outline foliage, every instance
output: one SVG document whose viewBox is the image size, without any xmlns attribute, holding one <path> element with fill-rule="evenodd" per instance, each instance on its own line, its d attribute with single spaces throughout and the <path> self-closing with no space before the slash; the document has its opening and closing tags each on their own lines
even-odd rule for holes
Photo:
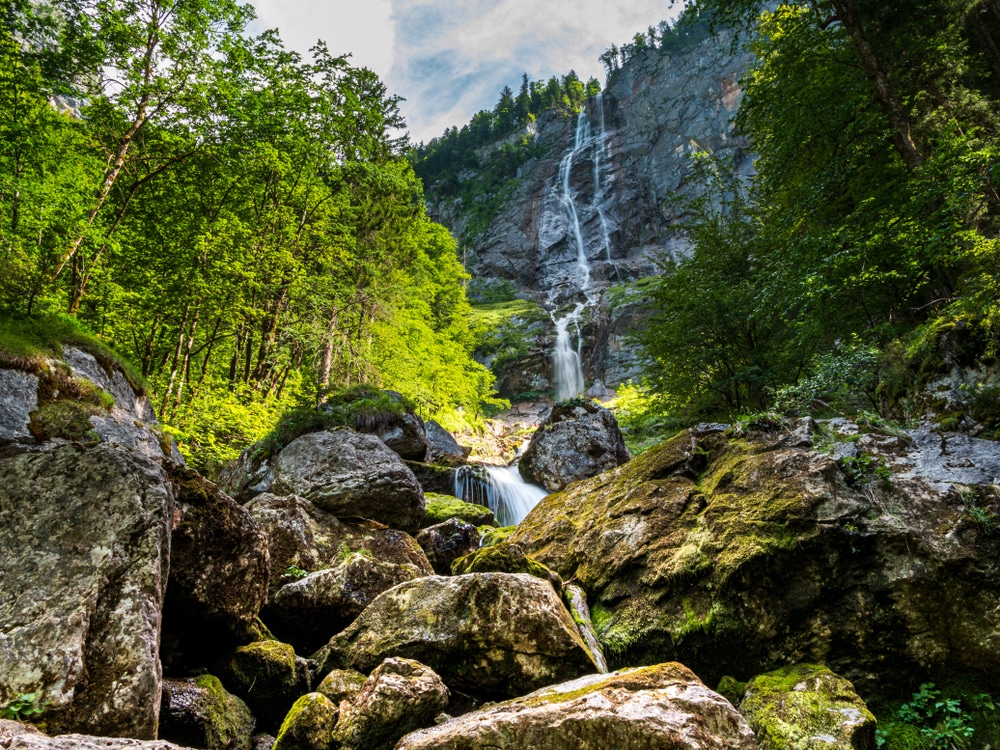
<svg viewBox="0 0 1000 750">
<path fill-rule="evenodd" d="M 683 54 L 706 39 L 712 32 L 712 14 L 700 11 L 694 4 L 684 9 L 673 25 L 665 20 L 660 22 L 657 27 L 649 26 L 646 32 L 637 32 L 630 41 L 620 45 L 614 44 L 599 57 L 609 77 L 631 61 L 655 54 L 662 56 Z"/>
<path fill-rule="evenodd" d="M 980 693 L 962 698 L 946 698 L 934 683 L 923 683 L 908 702 L 902 704 L 897 711 L 895 719 L 876 732 L 877 746 L 889 750 L 955 750 L 969 747 L 969 741 L 974 733 L 973 718 L 963 703 L 964 699 L 971 711 L 996 712 L 996 706 L 990 694 Z"/>
<path fill-rule="evenodd" d="M 838 343 L 833 350 L 814 355 L 810 369 L 812 374 L 792 384 L 779 387 L 774 390 L 774 407 L 777 411 L 792 415 L 818 414 L 833 412 L 838 414 L 855 413 L 863 407 L 871 407 L 875 404 L 874 394 L 878 381 L 878 350 L 862 343 L 856 338 L 849 343 Z"/>
<path fill-rule="evenodd" d="M 635 456 L 664 441 L 682 428 L 683 424 L 669 416 L 669 408 L 662 399 L 645 388 L 643 384 L 636 384 L 630 381 L 617 388 L 617 397 L 606 405 L 615 415 L 630 453 Z"/>
<path fill-rule="evenodd" d="M 884 462 L 867 453 L 862 453 L 856 456 L 845 456 L 839 460 L 839 464 L 847 478 L 848 484 L 855 488 L 860 488 L 869 483 L 874 479 L 883 484 L 888 484 L 891 480 L 891 472 Z"/>
<path fill-rule="evenodd" d="M 282 577 L 291 580 L 298 580 L 309 575 L 309 571 L 295 565 L 291 565 L 283 572 Z"/>
<path fill-rule="evenodd" d="M 0 719 L 10 720 L 23 722 L 32 721 L 43 714 L 48 704 L 39 700 L 38 693 L 20 694 L 5 707 L 0 710 Z"/>
</svg>

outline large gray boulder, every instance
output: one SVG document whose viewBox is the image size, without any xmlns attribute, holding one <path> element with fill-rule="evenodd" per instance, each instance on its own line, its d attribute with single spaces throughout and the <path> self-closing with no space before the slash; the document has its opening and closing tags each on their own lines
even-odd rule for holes
<svg viewBox="0 0 1000 750">
<path fill-rule="evenodd" d="M 159 733 L 160 738 L 182 745 L 212 750 L 250 750 L 254 726 L 254 718 L 244 702 L 224 689 L 219 680 L 210 674 L 194 678 L 164 680 Z"/>
<path fill-rule="evenodd" d="M 226 689 L 245 701 L 259 722 L 259 728 L 266 731 L 276 731 L 297 698 L 309 690 L 311 681 L 310 664 L 303 658 L 297 657 L 292 646 L 286 643 L 272 640 L 263 640 L 239 647 L 219 667 L 219 675 Z"/>
<path fill-rule="evenodd" d="M 433 463 L 444 464 L 464 463 L 466 458 L 466 452 L 458 443 L 452 434 L 443 428 L 440 424 L 433 420 L 428 420 L 424 425 L 429 448 L 427 460 Z"/>
<path fill-rule="evenodd" d="M 274 480 L 268 491 L 276 495 L 298 495 L 338 517 L 359 517 L 368 518 L 402 530 L 417 530 L 426 510 L 423 492 L 412 471 L 377 436 L 346 430 L 336 430 L 308 434 L 296 439 L 280 452 L 274 461 Z"/>
<path fill-rule="evenodd" d="M 160 701 L 161 671 L 158 655 L 162 605 L 166 586 L 173 502 L 171 487 L 159 464 L 123 446 L 103 443 L 89 448 L 71 445 L 0 459 L 0 705 L 6 705 L 21 693 L 37 693 L 49 706 L 45 718 L 51 731 L 80 731 L 99 735 L 155 738 Z"/>
<path fill-rule="evenodd" d="M 10 744 L 6 746 L 6 750 L 189 750 L 189 749 L 164 740 L 140 740 L 128 738 L 101 737 L 76 734 L 67 734 L 50 737 L 44 735 L 27 733 L 15 737 Z"/>
<path fill-rule="evenodd" d="M 416 539 L 427 555 L 435 572 L 439 575 L 450 575 L 453 561 L 480 549 L 480 534 L 476 526 L 457 518 L 453 518 L 422 530 L 417 534 Z"/>
<path fill-rule="evenodd" d="M 537 483 L 552 491 L 560 490 L 572 482 L 588 478 L 623 464 L 630 459 L 622 434 L 612 413 L 604 407 L 590 401 L 579 400 L 555 406 L 549 416 L 533 435 L 529 445 L 519 463 L 521 474 L 526 481 Z"/>
<path fill-rule="evenodd" d="M 319 662 L 320 674 L 336 668 L 349 668 L 368 674 L 386 658 L 396 656 L 415 659 L 438 673 L 449 687 L 475 696 L 513 696 L 597 669 L 564 605 L 548 583 L 526 574 L 483 573 L 450 577 L 430 576 L 396 586 L 380 595 L 347 629 L 332 638 L 313 658 Z"/>
<path fill-rule="evenodd" d="M 428 457 L 429 445 L 423 420 L 413 412 L 405 412 L 399 419 L 398 423 L 379 430 L 375 433 L 383 443 L 403 459 L 417 461 L 423 461 Z"/>
<path fill-rule="evenodd" d="M 694 674 L 679 664 L 671 663 L 636 669 L 628 669 L 608 675 L 587 676 L 464 715 L 440 725 L 408 734 L 397 745 L 397 750 L 465 750 L 469 748 L 572 750 L 648 750 L 655 747 L 676 750 L 755 750 L 758 746 L 751 728 L 729 702 L 703 685 Z"/>
</svg>

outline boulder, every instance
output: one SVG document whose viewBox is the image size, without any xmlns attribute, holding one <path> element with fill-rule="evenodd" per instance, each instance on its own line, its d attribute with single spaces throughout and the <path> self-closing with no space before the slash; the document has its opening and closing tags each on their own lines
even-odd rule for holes
<svg viewBox="0 0 1000 750">
<path fill-rule="evenodd" d="M 550 491 L 560 490 L 572 482 L 588 478 L 623 464 L 629 460 L 630 456 L 615 418 L 609 410 L 593 402 L 579 399 L 555 406 L 549 416 L 534 434 L 527 449 L 519 461 L 519 467 L 524 480 L 542 485 Z"/>
<path fill-rule="evenodd" d="M 482 505 L 462 501 L 454 496 L 425 492 L 426 508 L 426 515 L 421 524 L 421 528 L 426 528 L 454 518 L 467 522 L 477 527 L 486 525 L 493 526 L 498 526 L 494 513 L 490 509 Z"/>
<path fill-rule="evenodd" d="M 712 428 L 686 430 L 627 464 L 546 497 L 509 537 L 527 553 L 585 588 L 611 667 L 676 658 L 714 685 L 723 675 L 758 675 L 791 663 L 824 663 L 865 692 L 908 689 L 907 681 L 941 667 L 996 674 L 1000 667 L 1000 538 L 996 532 L 1000 501 L 994 488 L 1000 468 L 985 469 L 996 462 L 979 458 L 980 468 L 966 466 L 961 454 L 941 455 L 941 448 L 964 445 L 969 438 L 924 443 L 920 436 L 866 436 L 849 444 L 859 457 L 843 456 L 829 437 L 817 451 L 807 423 L 796 423 L 789 429 L 772 429 L 739 437 Z M 1000 456 L 1000 444 L 979 440 L 967 454 Z"/>
<path fill-rule="evenodd" d="M 39 379 L 34 373 L 8 369 L 0 369 L 0 444 L 11 442 L 32 443 L 34 439 L 29 428 L 31 414 L 38 406 L 37 392 Z"/>
<path fill-rule="evenodd" d="M 424 426 L 429 449 L 427 460 L 433 463 L 443 464 L 464 463 L 467 454 L 455 439 L 453 435 L 434 420 L 428 420 Z"/>
<path fill-rule="evenodd" d="M 606 660 L 595 628 L 593 624 L 590 610 L 587 603 L 585 591 L 579 586 L 575 584 L 568 584 L 563 587 L 563 598 L 580 633 L 581 637 L 586 645 L 601 673 L 606 673 L 608 669 Z"/>
<path fill-rule="evenodd" d="M 382 592 L 398 584 L 426 575 L 427 571 L 407 561 L 400 564 L 375 560 L 367 550 L 351 553 L 335 567 L 311 573 L 280 588 L 266 608 L 265 615 L 267 622 L 277 634 L 305 653 L 314 651 L 347 626 Z"/>
<path fill-rule="evenodd" d="M 354 552 L 367 552 L 375 561 L 401 566 L 413 565 L 425 576 L 433 572 L 424 552 L 412 537 L 405 533 L 371 521 L 343 522 L 304 499 L 293 495 L 281 498 L 268 493 L 258 496 L 246 506 L 255 522 L 266 538 L 271 561 L 271 594 L 300 575 L 336 566 Z"/>
<path fill-rule="evenodd" d="M 792 747 L 804 750 L 876 750 L 876 720 L 850 682 L 837 676 L 824 666 L 798 665 L 756 677 L 748 683 L 740 710 L 755 732 L 762 750 L 778 750 Z"/>
<path fill-rule="evenodd" d="M 522 546 L 505 541 L 501 541 L 490 546 L 479 549 L 457 560 L 453 563 L 451 572 L 456 575 L 492 572 L 528 574 L 550 583 L 556 592 L 562 592 L 562 580 L 558 574 L 536 560 L 526 555 Z"/>
<path fill-rule="evenodd" d="M 449 687 L 476 696 L 512 696 L 597 669 L 566 609 L 550 585 L 529 575 L 486 573 L 449 577 L 430 576 L 396 586 L 380 595 L 346 630 L 332 638 L 313 658 L 319 662 L 321 672 L 336 668 L 351 668 L 368 674 L 386 658 L 394 656 L 416 659 L 438 673 Z"/>
<path fill-rule="evenodd" d="M 422 490 L 411 470 L 377 436 L 345 430 L 334 430 L 307 434 L 293 441 L 277 455 L 274 464 L 274 480 L 269 491 L 277 495 L 297 495 L 338 517 L 358 517 L 369 518 L 401 530 L 416 530 L 426 512 Z"/>
<path fill-rule="evenodd" d="M 381 429 L 374 433 L 378 436 L 387 447 L 404 459 L 421 462 L 426 459 L 429 449 L 429 445 L 425 432 L 425 426 L 422 419 L 413 412 L 405 412 L 400 418 L 398 423 Z"/>
<path fill-rule="evenodd" d="M 320 693 L 309 693 L 296 700 L 283 721 L 272 750 L 329 750 L 334 747 L 334 731 L 338 716 L 338 707 Z"/>
<path fill-rule="evenodd" d="M 396 750 L 463 750 L 470 748 L 573 750 L 648 750 L 653 747 L 675 750 L 754 750 L 758 747 L 747 721 L 723 698 L 705 687 L 694 674 L 680 664 L 663 664 L 602 675 L 587 676 L 464 715 L 435 727 L 414 732 L 400 739 Z"/>
<path fill-rule="evenodd" d="M 452 519 L 424 529 L 417 534 L 416 539 L 425 552 L 435 572 L 439 575 L 451 575 L 452 562 L 480 548 L 480 535 L 476 526 L 456 518 Z"/>
<path fill-rule="evenodd" d="M 160 717 L 159 737 L 172 743 L 210 750 L 250 750 L 255 720 L 243 701 L 225 691 L 219 680 L 210 674 L 194 678 L 164 680 Z"/>
<path fill-rule="evenodd" d="M 332 670 L 317 686 L 316 691 L 323 694 L 336 705 L 346 700 L 353 700 L 361 691 L 367 680 L 366 676 L 353 670 Z"/>
<path fill-rule="evenodd" d="M 0 719 L 0 748 L 7 748 L 15 738 L 24 734 L 42 735 L 41 731 L 31 724 L 7 719 Z"/>
<path fill-rule="evenodd" d="M 335 732 L 336 739 L 344 750 L 392 750 L 397 740 L 409 732 L 433 724 L 435 716 L 449 704 L 449 692 L 439 676 L 427 667 L 413 660 L 400 658 L 389 658 L 376 668 L 357 695 L 349 701 L 341 704 L 341 712 Z"/>
<path fill-rule="evenodd" d="M 187 469 L 177 467 L 170 470 L 175 496 L 169 579 L 165 607 L 165 629 L 181 635 L 191 635 L 206 648 L 212 648 L 217 641 L 241 636 L 249 631 L 266 599 L 269 577 L 269 560 L 266 539 L 247 510 L 239 505 L 214 484 Z"/>
<path fill-rule="evenodd" d="M 6 746 L 6 750 L 190 750 L 163 740 L 139 740 L 127 738 L 119 738 L 66 734 L 51 737 L 39 734 L 23 734 L 14 738 L 10 744 Z"/>
<path fill-rule="evenodd" d="M 435 493 L 449 495 L 454 493 L 455 477 L 455 467 L 412 461 L 405 461 L 406 465 L 411 469 L 425 493 Z"/>
<path fill-rule="evenodd" d="M 158 463 L 124 446 L 104 443 L 90 447 L 70 445 L 0 459 L 0 705 L 6 705 L 20 694 L 35 693 L 49 705 L 45 720 L 53 731 L 84 731 L 106 736 L 155 737 L 160 701 L 161 671 L 158 653 L 162 605 L 166 584 L 173 499 L 169 482 Z"/>
<path fill-rule="evenodd" d="M 230 658 L 220 665 L 220 675 L 226 688 L 244 700 L 260 723 L 260 728 L 273 732 L 277 728 L 297 698 L 309 690 L 311 679 L 309 665 L 305 660 L 297 657 L 291 645 L 275 641 L 259 641 L 248 645 L 237 648 Z"/>
</svg>

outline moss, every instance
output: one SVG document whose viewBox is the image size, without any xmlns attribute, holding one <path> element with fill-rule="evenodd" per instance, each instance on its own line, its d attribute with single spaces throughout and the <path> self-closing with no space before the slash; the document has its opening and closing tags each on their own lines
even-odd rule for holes
<svg viewBox="0 0 1000 750">
<path fill-rule="evenodd" d="M 228 689 L 243 699 L 266 728 L 273 731 L 296 697 L 304 692 L 305 680 L 298 672 L 295 653 L 292 645 L 272 640 L 256 642 L 237 648 L 228 661 L 223 665 L 222 676 Z"/>
<path fill-rule="evenodd" d="M 745 682 L 741 682 L 735 678 L 727 675 L 722 677 L 715 690 L 735 706 L 738 706 L 745 696 L 747 686 Z"/>
<path fill-rule="evenodd" d="M 205 715 L 205 731 L 204 746 L 209 750 L 226 750 L 230 748 L 239 747 L 252 732 L 254 721 L 251 712 L 244 702 L 227 692 L 219 679 L 209 674 L 198 676 L 194 684 L 206 691 L 208 699 L 203 707 Z"/>
<path fill-rule="evenodd" d="M 334 732 L 337 716 L 337 707 L 325 696 L 320 693 L 308 693 L 295 701 L 282 723 L 272 750 L 326 750 L 334 746 Z"/>
<path fill-rule="evenodd" d="M 38 380 L 37 396 L 38 406 L 30 415 L 29 430 L 38 441 L 60 438 L 77 441 L 92 442 L 99 438 L 88 419 L 106 414 L 114 407 L 115 401 L 113 396 L 86 378 L 74 377 L 68 367 L 61 363 L 44 362 L 35 370 Z"/>
<path fill-rule="evenodd" d="M 426 514 L 420 528 L 425 528 L 451 519 L 456 518 L 479 527 L 483 526 L 494 527 L 498 525 L 492 510 L 484 506 L 465 502 L 451 496 L 425 492 Z"/>
<path fill-rule="evenodd" d="M 470 573 L 498 572 L 505 573 L 525 573 L 550 582 L 558 593 L 562 588 L 561 578 L 554 572 L 536 560 L 527 556 L 519 545 L 505 541 L 481 549 L 459 558 L 452 563 L 452 575 L 460 575 Z"/>
<path fill-rule="evenodd" d="M 509 526 L 496 528 L 492 526 L 480 526 L 478 529 L 482 537 L 481 542 L 481 547 L 490 547 L 504 542 L 517 528 L 517 526 Z"/>
</svg>

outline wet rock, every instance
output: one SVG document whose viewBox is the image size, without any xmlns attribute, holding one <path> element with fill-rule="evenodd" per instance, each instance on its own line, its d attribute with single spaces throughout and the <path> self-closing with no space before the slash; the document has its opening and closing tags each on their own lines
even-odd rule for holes
<svg viewBox="0 0 1000 750">
<path fill-rule="evenodd" d="M 406 733 L 434 724 L 434 717 L 449 704 L 449 690 L 434 671 L 416 661 L 402 658 L 389 658 L 377 667 L 354 698 L 343 704 L 335 733 L 337 741 L 344 750 L 391 750 L 399 739 Z"/>
<path fill-rule="evenodd" d="M 493 526 L 498 526 L 494 513 L 490 509 L 482 505 L 466 502 L 449 495 L 434 494 L 425 492 L 427 512 L 421 525 L 424 529 L 454 518 L 469 523 L 477 527 L 486 525 Z"/>
<path fill-rule="evenodd" d="M 162 674 L 158 654 L 162 605 L 166 583 L 173 498 L 167 478 L 157 463 L 121 445 L 102 444 L 91 447 L 69 445 L 0 460 L 0 627 L 0 705 L 6 705 L 21 693 L 37 693 L 49 706 L 45 718 L 52 731 L 85 731 L 107 736 L 155 737 Z"/>
<path fill-rule="evenodd" d="M 754 730 L 763 750 L 793 747 L 805 750 L 874 750 L 876 721 L 849 681 L 842 679 L 823 666 L 799 665 L 756 677 L 747 685 L 740 711 Z"/>
<path fill-rule="evenodd" d="M 464 463 L 466 456 L 466 451 L 458 444 L 453 435 L 434 420 L 429 420 L 424 425 L 429 448 L 427 460 L 433 463 Z"/>
<path fill-rule="evenodd" d="M 439 575 L 450 575 L 452 563 L 457 559 L 477 550 L 480 544 L 480 535 L 476 526 L 456 518 L 452 519 L 424 529 L 418 533 L 416 540 L 424 550 L 435 572 Z"/>
<path fill-rule="evenodd" d="M 238 698 L 226 692 L 219 680 L 211 675 L 203 675 L 196 678 L 164 680 L 159 734 L 160 738 L 176 744 L 209 750 L 250 750 L 254 724 L 254 719 L 245 703 Z"/>
<path fill-rule="evenodd" d="M 317 685 L 316 692 L 322 693 L 335 704 L 339 706 L 342 701 L 354 699 L 361 691 L 367 680 L 366 676 L 354 670 L 333 670 Z"/>
<path fill-rule="evenodd" d="M 418 660 L 438 673 L 449 687 L 475 696 L 507 696 L 521 694 L 546 684 L 597 670 L 572 620 L 550 585 L 529 575 L 487 573 L 448 577 L 430 576 L 400 585 L 380 595 L 351 626 L 336 636 L 314 656 L 323 671 L 335 668 L 349 668 L 369 673 L 386 658 L 396 656 Z"/>
<path fill-rule="evenodd" d="M 562 591 L 562 580 L 558 574 L 536 560 L 526 555 L 522 546 L 505 541 L 501 541 L 475 551 L 457 560 L 453 563 L 451 572 L 456 575 L 491 572 L 510 573 L 524 573 L 549 582 L 557 593 Z"/>
<path fill-rule="evenodd" d="M 325 644 L 332 636 L 345 628 L 382 592 L 398 584 L 426 575 L 427 571 L 410 563 L 399 564 L 376 560 L 365 550 L 361 552 L 352 552 L 335 567 L 309 574 L 280 588 L 269 603 L 265 612 L 266 620 L 276 632 L 304 653 L 310 653 Z"/>
<path fill-rule="evenodd" d="M 440 725 L 408 734 L 397 744 L 397 750 L 464 750 L 470 747 L 507 749 L 542 748 L 553 750 L 645 750 L 652 748 L 675 748 L 679 750 L 754 750 L 758 747 L 749 725 L 725 699 L 708 689 L 688 670 L 680 664 L 664 664 L 636 669 L 628 669 L 608 675 L 593 675 L 539 690 L 535 693 L 464 715 Z"/>
<path fill-rule="evenodd" d="M 163 740 L 142 740 L 72 734 L 65 734 L 51 737 L 43 735 L 23 734 L 13 739 L 7 750 L 188 750 L 188 749 Z"/>
<path fill-rule="evenodd" d="M 220 676 L 227 689 L 244 700 L 260 723 L 260 728 L 269 731 L 276 729 L 296 699 L 308 691 L 310 686 L 310 669 L 305 660 L 297 657 L 291 645 L 275 641 L 259 641 L 236 649 L 232 656 L 220 666 Z"/>
<path fill-rule="evenodd" d="M 415 530 L 423 518 L 426 510 L 422 491 L 415 477 L 398 456 L 376 436 L 345 430 L 311 433 L 296 439 L 279 453 L 275 460 L 274 481 L 269 491 L 277 495 L 297 495 L 338 517 L 358 517 L 369 518 L 401 530 Z"/>
<path fill-rule="evenodd" d="M 426 495 L 432 493 L 448 495 L 453 494 L 455 467 L 411 461 L 405 461 L 406 465 L 411 469 Z"/>
<path fill-rule="evenodd" d="M 321 693 L 309 693 L 299 698 L 290 709 L 281 726 L 272 750 L 328 750 L 334 747 L 334 730 L 338 716 L 338 708 Z"/>
<path fill-rule="evenodd" d="M 609 623 L 600 637 L 613 666 L 676 658 L 714 684 L 725 674 L 759 674 L 793 662 L 824 663 L 863 690 L 906 688 L 905 680 L 940 667 L 995 673 L 1000 667 L 1000 537 L 997 533 L 1000 504 L 989 469 L 980 475 L 970 467 L 949 468 L 956 481 L 983 476 L 991 484 L 940 483 L 937 470 L 924 475 L 916 468 L 925 463 L 919 440 L 865 436 L 866 459 L 852 463 L 807 446 L 798 424 L 783 437 L 773 431 L 738 437 L 715 431 L 686 431 L 624 465 L 545 498 L 510 536 L 525 552 L 585 588 L 590 604 Z"/>
<path fill-rule="evenodd" d="M 528 448 L 520 459 L 519 468 L 525 480 L 539 484 L 551 491 L 559 490 L 572 482 L 591 477 L 627 462 L 630 457 L 620 430 L 614 417 L 607 409 L 588 400 L 555 405 L 550 415 L 534 434 Z"/>
</svg>

